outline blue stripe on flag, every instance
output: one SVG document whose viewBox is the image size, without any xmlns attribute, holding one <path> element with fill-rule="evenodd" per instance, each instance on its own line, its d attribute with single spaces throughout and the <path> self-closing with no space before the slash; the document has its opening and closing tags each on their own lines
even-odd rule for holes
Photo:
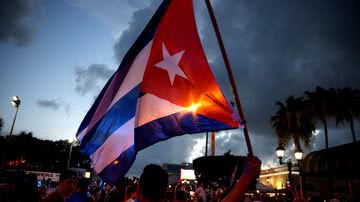
<svg viewBox="0 0 360 202">
<path fill-rule="evenodd" d="M 81 152 L 86 153 L 84 154 L 90 155 L 96 151 L 106 140 L 112 134 L 124 124 L 134 117 L 136 112 L 136 107 L 137 101 L 140 91 L 140 84 L 139 84 L 115 103 L 111 108 L 104 116 L 95 129 L 97 130 L 90 131 L 84 138 L 80 146 Z"/>
<path fill-rule="evenodd" d="M 106 91 L 106 90 L 110 84 L 115 74 L 114 75 L 113 74 L 109 80 L 108 80 L 106 84 L 103 88 L 99 95 L 96 99 L 94 103 L 90 109 L 85 116 L 85 117 L 81 123 L 78 130 L 76 134 L 78 135 L 81 132 L 89 125 L 91 120 L 99 105 Z"/>
<path fill-rule="evenodd" d="M 135 148 L 137 152 L 151 145 L 160 141 L 163 141 L 172 137 L 181 135 L 186 134 L 198 133 L 213 130 L 220 130 L 229 129 L 230 126 L 223 123 L 201 115 L 190 112 L 179 112 L 150 122 L 135 129 Z"/>
<path fill-rule="evenodd" d="M 116 185 L 127 172 L 128 171 L 135 160 L 136 155 L 135 148 L 133 145 L 126 150 L 115 160 L 105 168 L 98 174 L 101 178 L 103 180 L 113 186 Z"/>
</svg>

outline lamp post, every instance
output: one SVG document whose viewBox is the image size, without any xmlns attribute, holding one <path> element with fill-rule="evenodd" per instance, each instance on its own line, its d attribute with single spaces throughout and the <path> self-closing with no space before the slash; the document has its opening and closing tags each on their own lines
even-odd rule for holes
<svg viewBox="0 0 360 202">
<path fill-rule="evenodd" d="M 276 150 L 276 154 L 279 159 L 279 164 L 282 165 L 283 165 L 283 161 L 282 160 L 284 156 L 285 152 L 284 146 L 283 148 L 280 144 L 280 146 L 278 146 Z M 287 163 L 288 173 L 288 178 L 290 186 L 292 187 L 292 164 L 291 159 L 288 159 Z"/>
<path fill-rule="evenodd" d="M 67 165 L 67 169 L 69 169 L 70 165 L 70 162 L 72 153 L 72 149 L 74 145 L 75 143 L 76 145 L 76 142 L 75 138 L 71 138 L 70 140 L 69 138 L 70 147 L 68 159 Z"/>
<path fill-rule="evenodd" d="M 15 115 L 13 121 L 12 126 L 10 132 L 10 138 L 12 135 L 13 131 L 17 115 L 18 110 L 21 102 L 20 98 L 17 96 L 13 96 L 12 103 L 12 104 L 16 109 Z"/>
<path fill-rule="evenodd" d="M 304 199 L 303 188 L 302 181 L 302 177 L 301 162 L 303 158 L 303 152 L 299 146 L 295 151 L 295 157 L 298 162 L 299 172 L 299 176 L 300 192 L 300 198 L 303 199 Z"/>
<path fill-rule="evenodd" d="M 292 184 L 292 163 L 291 159 L 288 159 L 287 163 L 288 173 L 289 183 L 292 187 L 293 182 Z"/>
<path fill-rule="evenodd" d="M 301 169 L 301 162 L 303 158 L 303 152 L 300 147 L 297 147 L 297 148 L 294 153 L 295 158 L 298 162 L 299 172 L 299 176 L 300 194 L 300 198 L 303 199 L 304 199 L 302 182 Z M 285 151 L 283 147 L 282 146 L 278 146 L 276 150 L 276 154 L 279 159 L 280 166 L 281 165 L 283 164 L 282 160 L 284 156 Z M 288 159 L 287 163 L 288 171 L 289 175 L 288 176 L 290 185 L 292 188 L 292 164 L 291 159 Z"/>
</svg>

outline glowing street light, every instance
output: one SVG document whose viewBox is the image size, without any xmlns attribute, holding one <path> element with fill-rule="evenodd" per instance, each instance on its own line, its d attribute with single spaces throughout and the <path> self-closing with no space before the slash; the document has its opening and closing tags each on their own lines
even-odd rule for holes
<svg viewBox="0 0 360 202">
<path fill-rule="evenodd" d="M 285 151 L 284 147 L 280 146 L 278 146 L 276 150 L 276 154 L 279 159 L 280 164 L 282 164 L 282 159 L 284 156 Z"/>
<path fill-rule="evenodd" d="M 301 161 L 303 158 L 303 153 L 301 149 L 299 148 L 295 150 L 295 156 L 296 160 Z"/>
<path fill-rule="evenodd" d="M 299 172 L 299 176 L 300 194 L 300 198 L 303 199 L 304 197 L 303 193 L 303 189 L 301 171 L 301 166 L 300 164 L 303 158 L 303 152 L 300 147 L 297 147 L 297 148 L 294 153 L 295 158 L 298 162 Z M 276 154 L 279 159 L 280 163 L 281 165 L 282 163 L 282 159 L 284 155 L 285 150 L 284 149 L 282 146 L 279 146 L 276 150 Z M 289 159 L 287 163 L 288 167 L 289 174 L 288 179 L 289 177 L 290 186 L 292 186 L 292 182 L 291 171 L 292 163 L 290 159 Z"/>
<path fill-rule="evenodd" d="M 12 102 L 11 102 L 12 104 L 16 109 L 15 115 L 13 121 L 12 126 L 10 132 L 10 138 L 13 132 L 14 127 L 17 115 L 18 110 L 21 102 L 20 98 L 17 96 L 13 96 Z"/>
<path fill-rule="evenodd" d="M 279 159 L 280 166 L 281 165 L 283 165 L 283 161 L 282 160 L 284 156 L 285 152 L 285 150 L 283 146 L 279 145 L 276 149 L 276 154 Z M 292 164 L 291 159 L 288 159 L 286 165 L 287 163 L 288 173 L 288 181 L 291 187 L 292 185 Z M 280 187 L 282 187 L 281 184 Z"/>
<path fill-rule="evenodd" d="M 300 177 L 299 175 L 300 192 L 300 198 L 303 199 L 304 197 L 303 192 L 302 177 L 301 162 L 303 158 L 303 152 L 300 148 L 299 146 L 295 151 L 295 157 L 298 162 L 299 168 L 299 173 Z"/>
</svg>

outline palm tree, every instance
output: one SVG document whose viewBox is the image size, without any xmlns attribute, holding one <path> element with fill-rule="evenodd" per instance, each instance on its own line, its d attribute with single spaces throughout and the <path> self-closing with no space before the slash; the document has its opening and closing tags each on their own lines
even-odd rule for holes
<svg viewBox="0 0 360 202">
<path fill-rule="evenodd" d="M 291 96 L 286 99 L 286 105 L 283 103 L 278 101 L 276 104 L 279 108 L 275 115 L 271 117 L 271 122 L 272 126 L 276 133 L 278 137 L 279 145 L 284 146 L 288 145 L 292 137 L 294 140 L 295 148 L 299 149 L 301 148 L 300 143 L 300 139 L 304 144 L 306 148 L 311 148 L 311 144 L 313 139 L 313 133 L 315 130 L 315 121 L 312 117 L 310 108 L 308 102 L 301 97 L 294 98 L 296 97 Z"/>
<path fill-rule="evenodd" d="M 348 88 L 344 88 L 342 89 L 337 89 L 337 95 L 335 100 L 336 104 L 336 109 L 333 114 L 335 118 L 337 126 L 340 124 L 344 124 L 344 122 L 348 122 L 350 123 L 350 127 L 352 134 L 353 142 L 356 142 L 356 139 L 354 127 L 354 118 L 360 118 L 360 91 L 357 89 Z"/>
<path fill-rule="evenodd" d="M 279 101 L 275 103 L 279 108 L 275 115 L 271 117 L 271 122 L 272 126 L 276 133 L 278 137 L 278 144 L 283 147 L 289 143 L 291 139 L 290 126 L 290 121 L 289 113 L 286 107 L 286 105 Z"/>
<path fill-rule="evenodd" d="M 312 92 L 306 91 L 305 94 L 308 98 L 311 105 L 314 116 L 323 123 L 324 127 L 325 139 L 326 149 L 328 149 L 328 134 L 327 121 L 331 116 L 334 113 L 331 111 L 333 104 L 333 99 L 330 99 L 334 97 L 335 91 L 334 89 L 327 90 L 318 86 L 317 85 L 315 92 Z"/>
</svg>

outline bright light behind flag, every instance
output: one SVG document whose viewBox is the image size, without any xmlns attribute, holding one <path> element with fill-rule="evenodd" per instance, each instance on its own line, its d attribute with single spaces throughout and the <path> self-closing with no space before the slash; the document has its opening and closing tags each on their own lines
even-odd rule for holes
<svg viewBox="0 0 360 202">
<path fill-rule="evenodd" d="M 199 103 L 197 104 L 193 104 L 190 106 L 186 108 L 185 109 L 189 111 L 196 112 L 196 110 L 202 105 Z"/>
</svg>

